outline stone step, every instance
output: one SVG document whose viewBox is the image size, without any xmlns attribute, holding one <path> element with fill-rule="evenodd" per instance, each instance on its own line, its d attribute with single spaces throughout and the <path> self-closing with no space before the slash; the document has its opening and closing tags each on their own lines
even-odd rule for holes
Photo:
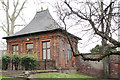
<svg viewBox="0 0 120 80">
<path fill-rule="evenodd" d="M 25 71 L 2 71 L 2 76 L 15 77 L 24 77 Z M 42 73 L 57 72 L 59 71 L 56 70 L 33 70 L 29 71 L 26 71 L 30 73 L 29 74 Z"/>
<path fill-rule="evenodd" d="M 54 72 L 58 72 L 58 70 L 38 70 L 34 71 L 30 71 L 31 74 L 38 73 L 43 73 Z"/>
<path fill-rule="evenodd" d="M 4 71 L 3 69 L 2 74 L 2 76 L 13 77 L 20 77 L 18 76 L 22 77 L 24 77 L 20 75 L 24 75 L 24 71 L 19 70 L 21 71 L 14 71 L 10 70 Z"/>
</svg>

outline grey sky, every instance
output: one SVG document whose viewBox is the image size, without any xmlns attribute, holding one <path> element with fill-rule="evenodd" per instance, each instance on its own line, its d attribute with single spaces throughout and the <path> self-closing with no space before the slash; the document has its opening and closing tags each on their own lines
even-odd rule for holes
<svg viewBox="0 0 120 80">
<path fill-rule="evenodd" d="M 21 23 L 26 25 L 32 20 L 36 13 L 36 11 L 40 11 L 41 9 L 42 6 L 44 8 L 42 9 L 46 9 L 48 8 L 50 12 L 51 16 L 52 14 L 53 19 L 55 19 L 58 23 L 58 18 L 56 12 L 55 14 L 55 10 L 53 4 L 57 1 L 62 1 L 60 0 L 40 0 L 42 1 L 38 0 L 28 0 L 28 1 L 22 13 L 20 14 L 24 17 L 25 21 L 21 21 L 20 17 L 17 22 L 18 24 L 22 24 Z M 97 38 L 90 39 L 92 40 L 88 43 L 90 44 L 86 44 L 89 42 L 85 40 L 89 39 L 88 38 L 88 35 L 86 35 L 81 39 L 83 40 L 79 41 L 79 48 L 78 48 L 80 52 L 86 53 L 90 51 L 89 50 L 93 48 L 96 44 L 100 44 L 101 42 L 99 41 L 102 41 Z M 72 33 L 73 34 L 74 34 L 79 37 L 83 37 L 80 35 L 84 33 L 82 33 L 77 29 L 81 29 L 78 27 L 76 28 L 70 28 L 68 31 Z M 0 41 L 4 41 L 4 42 L 6 41 L 1 38 L 4 36 L 6 36 L 4 32 L 0 29 Z M 5 20 L 3 16 L 5 16 L 5 15 L 2 10 L 0 10 L 0 13 L 3 15 L 0 15 L 0 21 L 3 21 L 4 23 Z M 24 26 L 20 27 L 16 27 L 15 32 L 16 32 L 22 29 Z M 4 46 L 0 46 L 0 49 L 4 48 L 2 47 Z M 106 0 L 106 4 L 108 1 L 109 0 Z M 79 0 L 82 1 L 86 1 L 84 0 Z M 20 0 L 22 1 L 24 0 Z M 1 5 L 0 8 L 1 9 Z M 97 35 L 96 37 L 98 37 Z M 99 42 L 96 42 L 97 41 Z"/>
</svg>

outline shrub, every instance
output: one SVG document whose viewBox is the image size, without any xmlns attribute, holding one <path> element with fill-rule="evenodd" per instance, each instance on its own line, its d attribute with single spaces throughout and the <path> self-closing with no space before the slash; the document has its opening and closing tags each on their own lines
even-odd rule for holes
<svg viewBox="0 0 120 80">
<path fill-rule="evenodd" d="M 19 66 L 21 61 L 21 57 L 18 55 L 13 55 L 12 57 L 13 65 L 15 66 L 15 70 L 18 70 L 18 66 Z"/>
<path fill-rule="evenodd" d="M 25 55 L 23 56 L 22 56 L 21 60 L 21 64 L 25 69 L 26 70 L 31 70 L 35 69 L 36 65 L 37 67 L 37 62 L 38 62 L 37 58 L 36 58 L 32 55 Z"/>
<path fill-rule="evenodd" d="M 2 56 L 2 68 L 3 70 L 7 70 L 8 69 L 8 65 L 10 62 L 10 56 L 8 55 L 4 55 L 6 56 Z"/>
</svg>

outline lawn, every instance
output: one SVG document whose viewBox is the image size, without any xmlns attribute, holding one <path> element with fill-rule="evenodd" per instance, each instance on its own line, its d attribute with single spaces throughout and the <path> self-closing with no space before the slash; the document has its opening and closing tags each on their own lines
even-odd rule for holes
<svg viewBox="0 0 120 80">
<path fill-rule="evenodd" d="M 16 78 L 14 77 L 8 77 L 0 76 L 0 80 L 16 80 Z"/>
<path fill-rule="evenodd" d="M 81 74 L 63 74 L 63 73 L 39 73 L 39 74 L 35 74 L 36 77 L 38 78 L 41 78 L 41 79 L 38 80 L 41 80 L 42 78 L 44 78 L 43 80 L 45 79 L 45 80 L 63 80 L 64 77 L 64 80 L 114 80 L 114 79 L 98 79 L 90 76 L 82 75 Z M 46 78 L 46 79 L 45 79 Z M 48 79 L 47 78 L 48 78 Z M 50 79 L 51 78 L 51 79 Z M 62 78 L 62 79 L 61 78 Z M 68 79 L 69 78 L 69 79 Z"/>
<path fill-rule="evenodd" d="M 41 74 L 36 74 L 36 77 L 41 78 L 94 78 L 92 77 L 79 74 L 69 74 L 57 73 L 39 73 Z"/>
</svg>

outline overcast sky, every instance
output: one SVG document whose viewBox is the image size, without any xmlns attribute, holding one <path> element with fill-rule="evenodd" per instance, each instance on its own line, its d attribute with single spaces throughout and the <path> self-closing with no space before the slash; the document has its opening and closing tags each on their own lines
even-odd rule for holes
<svg viewBox="0 0 120 80">
<path fill-rule="evenodd" d="M 41 10 L 41 8 L 42 6 L 44 10 L 48 8 L 50 13 L 54 19 L 58 22 L 58 18 L 56 13 L 55 12 L 54 5 L 56 1 L 60 1 L 58 0 L 40 0 L 42 1 L 38 0 L 28 0 L 28 1 L 25 6 L 24 10 L 22 12 L 22 16 L 24 17 L 25 21 L 26 22 L 24 22 L 19 19 L 18 20 L 17 22 L 21 24 L 25 24 L 26 25 L 32 20 L 36 13 L 36 12 Z M 100 44 L 101 42 L 101 40 L 97 38 L 96 38 L 91 39 L 91 40 L 88 45 L 87 42 L 85 42 L 87 39 L 88 38 L 86 34 L 85 37 L 82 38 L 82 40 L 80 40 L 78 46 L 79 46 L 78 48 L 80 52 L 84 53 L 88 53 L 90 49 L 92 49 L 96 44 Z M 79 37 L 82 37 L 80 32 L 78 30 L 79 28 L 72 28 L 68 30 L 69 32 Z M 4 13 L 1 9 L 2 9 L 0 5 L 0 13 L 1 13 L 0 17 L 0 21 L 4 21 L 5 20 L 4 18 L 5 14 Z M 4 32 L 0 29 L 0 41 L 1 41 L 5 42 L 6 41 L 1 38 L 4 36 L 6 36 Z M 15 29 L 15 33 L 16 32 L 22 29 L 24 26 L 20 27 L 18 27 Z M 1 49 L 5 46 L 0 46 L 0 50 Z M 21 1 L 23 0 L 19 0 Z M 84 0 L 80 0 L 82 1 Z"/>
</svg>

